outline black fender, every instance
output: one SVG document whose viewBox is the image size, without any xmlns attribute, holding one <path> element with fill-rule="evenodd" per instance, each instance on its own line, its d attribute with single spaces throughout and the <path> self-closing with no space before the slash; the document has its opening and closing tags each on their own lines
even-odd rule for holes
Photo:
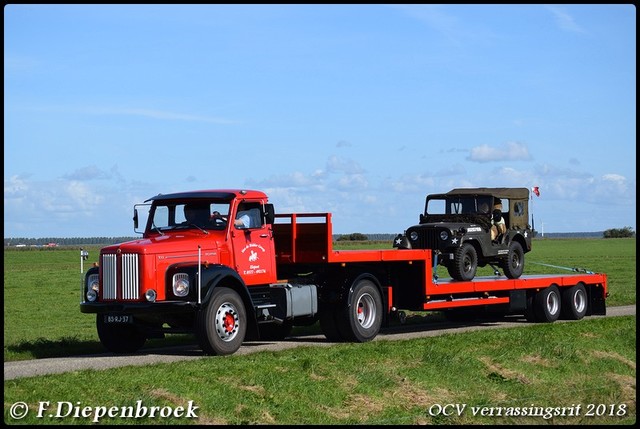
<svg viewBox="0 0 640 429">
<path fill-rule="evenodd" d="M 520 244 L 522 248 L 524 253 L 531 251 L 531 243 L 529 239 L 529 241 L 524 237 L 523 233 L 517 232 L 511 239 L 511 241 L 516 241 Z"/>
<path fill-rule="evenodd" d="M 84 286 L 86 290 L 87 281 L 90 275 L 97 274 L 99 274 L 99 267 L 97 266 L 93 266 L 86 271 L 84 278 Z"/>
<path fill-rule="evenodd" d="M 82 287 L 81 302 L 85 302 L 86 301 L 86 297 L 88 282 L 89 276 L 96 274 L 99 274 L 99 266 L 93 266 L 87 270 L 82 281 L 83 281 Z"/>
</svg>

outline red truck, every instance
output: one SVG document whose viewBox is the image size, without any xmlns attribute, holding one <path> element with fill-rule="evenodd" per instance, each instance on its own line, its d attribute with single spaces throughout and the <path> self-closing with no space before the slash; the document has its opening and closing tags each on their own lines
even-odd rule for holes
<svg viewBox="0 0 640 429">
<path fill-rule="evenodd" d="M 276 214 L 265 193 L 253 190 L 204 190 L 154 196 L 134 209 L 134 230 L 142 226 L 142 215 L 146 216 L 141 239 L 101 248 L 98 264 L 87 270 L 83 279 L 81 312 L 96 314 L 97 331 L 101 342 L 110 352 L 127 353 L 140 349 L 148 339 L 162 337 L 168 333 L 193 333 L 205 354 L 224 355 L 235 353 L 245 340 L 277 340 L 289 335 L 293 326 L 319 323 L 323 333 L 330 341 L 366 342 L 375 338 L 382 326 L 395 316 L 402 318 L 404 311 L 442 311 L 459 316 L 474 314 L 481 308 L 500 313 L 525 315 L 529 321 L 552 322 L 561 317 L 576 320 L 588 315 L 602 315 L 606 313 L 607 276 L 599 273 L 574 273 L 566 275 L 526 275 L 513 279 L 498 275 L 465 281 L 438 278 L 431 249 L 333 250 L 331 213 Z"/>
</svg>

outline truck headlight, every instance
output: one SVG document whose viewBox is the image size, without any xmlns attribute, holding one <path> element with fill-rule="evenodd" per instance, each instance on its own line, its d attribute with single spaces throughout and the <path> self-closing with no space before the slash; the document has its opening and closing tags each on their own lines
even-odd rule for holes
<svg viewBox="0 0 640 429">
<path fill-rule="evenodd" d="M 188 274 L 181 273 L 173 275 L 173 294 L 177 297 L 183 297 L 188 295 L 190 287 Z"/>
<path fill-rule="evenodd" d="M 410 239 L 413 241 L 417 241 L 418 239 L 418 233 L 416 231 L 412 231 L 410 234 Z"/>
<path fill-rule="evenodd" d="M 441 231 L 439 235 L 441 240 L 444 241 L 448 240 L 449 236 L 449 234 L 448 232 L 443 230 L 444 231 Z"/>
<path fill-rule="evenodd" d="M 93 274 L 88 277 L 86 297 L 88 301 L 93 302 L 97 300 L 99 289 L 99 274 Z"/>
</svg>

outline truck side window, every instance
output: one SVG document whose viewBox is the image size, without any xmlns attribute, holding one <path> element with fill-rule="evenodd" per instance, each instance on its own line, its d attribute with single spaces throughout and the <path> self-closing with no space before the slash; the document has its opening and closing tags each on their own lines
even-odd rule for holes
<svg viewBox="0 0 640 429">
<path fill-rule="evenodd" d="M 262 219 L 260 207 L 260 203 L 244 203 L 239 205 L 238 210 L 235 221 L 235 226 L 241 229 L 258 228 L 262 226 Z"/>
</svg>

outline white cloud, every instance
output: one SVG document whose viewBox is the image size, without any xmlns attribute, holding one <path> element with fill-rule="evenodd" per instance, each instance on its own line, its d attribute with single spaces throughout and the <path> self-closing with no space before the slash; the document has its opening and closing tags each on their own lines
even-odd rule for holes
<svg viewBox="0 0 640 429">
<path fill-rule="evenodd" d="M 334 155 L 329 157 L 327 161 L 327 172 L 332 173 L 342 172 L 350 174 L 358 174 L 364 172 L 358 163 L 352 160 L 348 159 L 344 159 Z"/>
<path fill-rule="evenodd" d="M 468 160 L 482 163 L 486 162 L 505 161 L 526 161 L 532 159 L 527 147 L 525 144 L 518 142 L 508 142 L 503 145 L 498 147 L 490 146 L 486 144 L 472 148 Z"/>
<path fill-rule="evenodd" d="M 91 180 L 110 179 L 110 174 L 104 171 L 95 165 L 82 167 L 77 169 L 71 173 L 63 176 L 64 179 L 73 180 Z"/>
<path fill-rule="evenodd" d="M 4 181 L 4 192 L 5 200 L 8 196 L 11 198 L 15 196 L 18 197 L 20 193 L 22 193 L 28 190 L 28 185 L 25 179 L 17 175 L 9 177 L 9 181 Z"/>
</svg>

